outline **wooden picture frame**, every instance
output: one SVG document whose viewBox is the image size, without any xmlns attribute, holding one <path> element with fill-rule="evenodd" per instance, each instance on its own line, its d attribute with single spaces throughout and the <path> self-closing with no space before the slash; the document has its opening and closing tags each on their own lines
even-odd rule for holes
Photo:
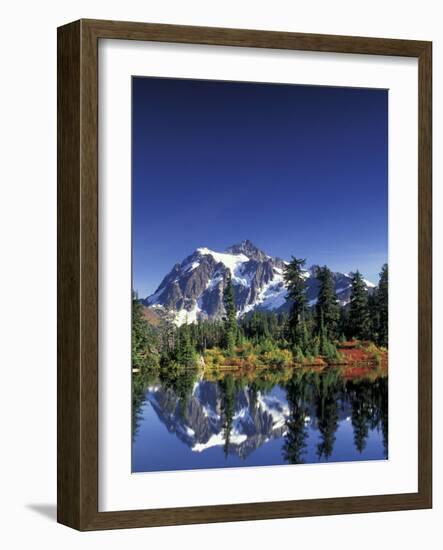
<svg viewBox="0 0 443 550">
<path fill-rule="evenodd" d="M 80 20 L 58 28 L 58 522 L 80 530 L 92 530 L 280 518 L 427 508 L 432 506 L 432 376 L 431 366 L 432 338 L 432 224 L 431 153 L 432 131 L 431 84 L 432 46 L 431 42 L 277 32 L 91 20 Z M 116 39 L 310 51 L 411 57 L 418 58 L 419 113 L 418 128 L 419 287 L 418 430 L 418 492 L 414 493 L 225 505 L 109 512 L 98 512 L 98 123 L 98 43 L 100 39 Z"/>
</svg>

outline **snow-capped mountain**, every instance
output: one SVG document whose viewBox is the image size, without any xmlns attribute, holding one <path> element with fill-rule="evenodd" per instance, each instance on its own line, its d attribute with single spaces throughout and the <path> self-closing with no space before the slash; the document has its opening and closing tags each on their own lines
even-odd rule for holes
<svg viewBox="0 0 443 550">
<path fill-rule="evenodd" d="M 214 447 L 223 447 L 226 443 L 225 417 L 223 409 L 223 394 L 219 385 L 202 379 L 194 385 L 192 393 L 184 404 L 179 398 L 172 388 L 164 388 L 160 386 L 151 386 L 146 393 L 147 402 L 152 406 L 160 421 L 166 426 L 169 433 L 174 433 L 180 440 L 194 451 L 199 453 Z M 278 385 L 270 390 L 253 392 L 247 387 L 236 390 L 233 397 L 232 412 L 232 422 L 229 438 L 228 452 L 244 459 L 268 441 L 285 436 L 288 429 L 287 422 L 290 417 L 290 409 L 285 391 Z M 303 419 L 305 426 L 314 429 L 318 429 L 315 402 L 310 402 Z M 351 415 L 350 404 L 342 401 L 338 411 L 338 420 L 343 421 Z"/>
<path fill-rule="evenodd" d="M 164 423 L 170 433 L 175 433 L 179 439 L 195 452 L 202 452 L 213 447 L 224 447 L 226 440 L 222 402 L 223 398 L 219 385 L 205 381 L 201 381 L 195 384 L 192 394 L 183 408 L 174 390 L 157 387 L 150 387 L 147 393 L 147 399 L 162 423 Z M 235 393 L 233 407 L 232 428 L 229 435 L 229 453 L 245 458 L 264 443 L 269 440 L 283 435 L 286 429 L 286 420 L 289 415 L 289 408 L 283 391 L 276 387 L 269 393 L 258 392 L 253 401 L 249 389 L 243 388 Z"/>
<path fill-rule="evenodd" d="M 144 300 L 145 305 L 159 311 L 172 313 L 177 324 L 192 323 L 199 319 L 216 319 L 224 316 L 223 294 L 229 271 L 231 274 L 238 315 L 241 316 L 257 308 L 278 311 L 288 309 L 289 305 L 286 299 L 287 291 L 284 284 L 283 271 L 286 262 L 279 258 L 269 256 L 247 239 L 228 248 L 225 252 L 218 252 L 205 248 L 199 248 L 181 262 L 176 264 L 163 280 L 155 293 Z M 347 274 L 333 273 L 337 296 L 341 304 L 345 305 L 349 300 L 350 296 L 351 277 Z M 318 282 L 315 275 L 319 266 L 311 266 L 305 273 L 307 289 L 307 296 L 310 306 L 315 303 L 318 291 Z M 374 287 L 372 283 L 366 281 L 368 289 Z"/>
</svg>

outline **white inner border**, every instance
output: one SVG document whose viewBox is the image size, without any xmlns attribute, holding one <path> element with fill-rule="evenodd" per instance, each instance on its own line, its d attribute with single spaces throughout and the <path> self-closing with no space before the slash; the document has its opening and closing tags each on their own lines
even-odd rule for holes
<svg viewBox="0 0 443 550">
<path fill-rule="evenodd" d="M 417 492 L 417 444 L 418 264 L 418 186 L 417 181 L 418 159 L 418 69 L 417 60 L 394 57 L 316 53 L 113 40 L 100 40 L 99 45 L 99 372 L 99 510 L 104 511 L 350 496 Z M 390 289 L 389 412 L 389 461 L 234 468 L 136 474 L 131 474 L 131 371 L 130 367 L 131 279 L 131 75 L 366 87 L 389 89 L 389 251 Z"/>
</svg>

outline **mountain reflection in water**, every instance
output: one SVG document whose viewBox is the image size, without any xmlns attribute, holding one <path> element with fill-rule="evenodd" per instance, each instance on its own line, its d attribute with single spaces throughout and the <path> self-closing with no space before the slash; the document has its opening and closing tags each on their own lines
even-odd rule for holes
<svg viewBox="0 0 443 550">
<path fill-rule="evenodd" d="M 235 372 L 204 377 L 196 371 L 163 372 L 146 376 L 134 385 L 132 471 L 139 472 L 210 468 L 387 459 L 388 449 L 388 379 L 385 372 L 374 367 L 356 377 L 335 368 L 316 371 L 302 369 L 283 371 L 268 370 L 251 373 Z"/>
</svg>

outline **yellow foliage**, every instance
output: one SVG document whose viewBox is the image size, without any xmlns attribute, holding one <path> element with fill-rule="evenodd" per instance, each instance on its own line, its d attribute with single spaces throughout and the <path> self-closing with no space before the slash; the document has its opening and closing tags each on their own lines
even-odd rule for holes
<svg viewBox="0 0 443 550">
<path fill-rule="evenodd" d="M 210 367 L 213 366 L 219 366 L 224 364 L 226 360 L 226 359 L 221 350 L 217 348 L 206 350 L 204 360 L 205 358 L 205 364 Z"/>
<path fill-rule="evenodd" d="M 283 349 L 277 349 L 263 353 L 261 357 L 264 363 L 271 366 L 281 367 L 288 366 L 293 363 L 293 358 L 292 354 L 289 350 Z"/>
</svg>

